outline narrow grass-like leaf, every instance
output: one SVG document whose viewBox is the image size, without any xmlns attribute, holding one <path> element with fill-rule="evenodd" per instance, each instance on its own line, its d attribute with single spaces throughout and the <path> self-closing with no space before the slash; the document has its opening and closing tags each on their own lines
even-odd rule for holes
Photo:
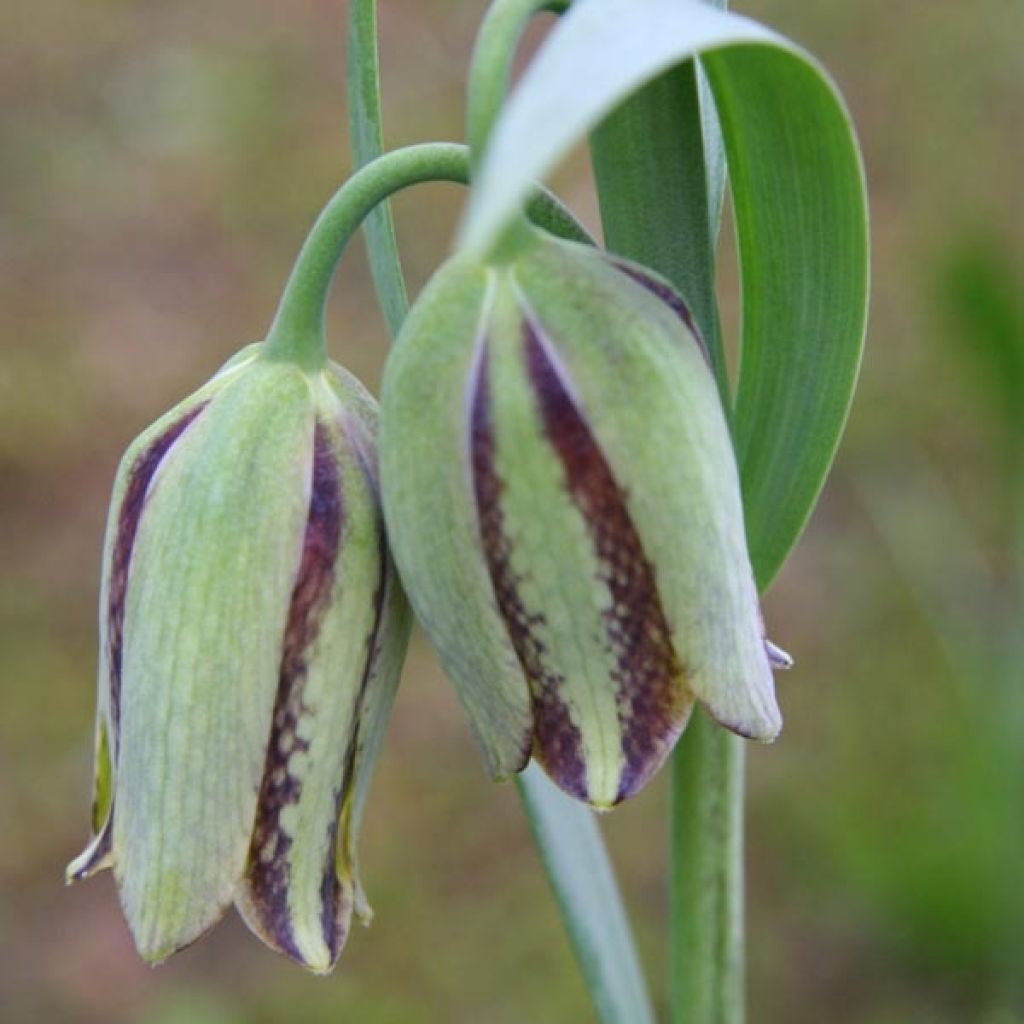
<svg viewBox="0 0 1024 1024">
<path fill-rule="evenodd" d="M 629 924 L 610 862 L 592 811 L 563 793 L 533 764 L 518 777 L 519 790 L 538 846 L 599 1017 L 603 1024 L 653 1024 L 654 1017 L 637 954 L 633 945 Z"/>
<path fill-rule="evenodd" d="M 866 206 L 859 154 L 848 116 L 836 89 L 817 63 L 796 45 L 752 21 L 690 0 L 584 0 L 572 7 L 546 41 L 494 128 L 460 237 L 462 249 L 486 251 L 499 239 L 533 181 L 549 172 L 585 134 L 632 92 L 679 63 L 699 56 L 705 68 L 721 126 L 733 186 L 743 290 L 742 358 L 735 413 L 736 432 L 747 511 L 748 542 L 759 584 L 764 587 L 778 570 L 813 508 L 843 428 L 858 369 L 865 322 L 867 290 Z"/>
<path fill-rule="evenodd" d="M 350 136 L 355 166 L 361 167 L 380 155 L 383 151 L 376 0 L 350 0 L 347 57 L 347 87 Z M 392 336 L 397 334 L 408 308 L 407 295 L 398 251 L 393 218 L 389 202 L 383 202 L 366 218 L 364 229 L 371 274 L 381 307 Z"/>
<path fill-rule="evenodd" d="M 607 249 L 643 263 L 667 277 L 685 298 L 709 350 L 720 392 L 727 394 L 727 383 L 715 308 L 713 241 L 703 146 L 704 140 L 696 61 L 692 59 L 650 81 L 640 93 L 617 108 L 593 133 L 591 150 Z M 652 199 L 652 186 L 669 185 L 657 191 Z"/>
<path fill-rule="evenodd" d="M 735 406 L 736 435 L 745 500 L 751 557 L 760 586 L 765 588 L 781 565 L 811 513 L 838 445 L 856 382 L 866 322 L 868 279 L 867 211 L 860 160 L 851 125 L 819 69 L 809 61 L 779 59 L 783 51 L 752 47 L 707 54 L 705 64 L 716 101 L 727 153 L 742 274 L 743 316 L 742 356 Z"/>
</svg>

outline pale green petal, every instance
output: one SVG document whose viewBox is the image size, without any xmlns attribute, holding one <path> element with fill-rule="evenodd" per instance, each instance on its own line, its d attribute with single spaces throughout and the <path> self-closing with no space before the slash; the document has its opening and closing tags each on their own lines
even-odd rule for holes
<svg viewBox="0 0 1024 1024">
<path fill-rule="evenodd" d="M 308 504 L 313 415 L 309 383 L 298 371 L 283 364 L 252 362 L 234 374 L 164 461 L 152 483 L 133 554 L 126 608 L 120 748 L 115 785 L 114 864 L 125 912 L 142 956 L 158 961 L 197 936 L 220 916 L 244 870 L 265 757 L 281 655 L 283 627 L 297 565 Z"/>
<path fill-rule="evenodd" d="M 92 817 L 92 839 L 84 851 L 67 866 L 66 875 L 68 882 L 87 877 L 112 865 L 111 837 L 113 805 L 113 786 L 118 740 L 118 730 L 112 714 L 109 619 L 111 564 L 127 488 L 140 460 L 154 443 L 234 378 L 236 372 L 255 357 L 257 346 L 248 346 L 232 358 L 211 381 L 163 415 L 132 442 L 119 464 L 111 498 L 101 563 L 97 688 L 97 705 Z"/>
<path fill-rule="evenodd" d="M 338 876 L 351 878 L 354 886 L 355 913 L 363 923 L 369 923 L 373 915 L 362 888 L 356 844 L 374 767 L 381 747 L 403 667 L 413 620 L 410 608 L 389 555 L 385 590 L 377 646 L 360 708 L 350 789 L 342 811 L 338 857 Z"/>
<path fill-rule="evenodd" d="M 510 593 L 508 617 L 530 672 L 536 719 L 535 755 L 561 786 L 600 808 L 617 803 L 626 762 L 623 746 L 623 724 L 617 686 L 618 655 L 608 634 L 607 622 L 615 603 L 589 522 L 570 493 L 563 464 L 544 427 L 525 362 L 524 317 L 513 291 L 507 286 L 500 289 L 487 351 L 496 453 L 494 469 L 501 483 L 500 518 L 508 565 L 502 566 L 501 592 Z M 543 737 L 552 732 L 550 745 Z"/>
<path fill-rule="evenodd" d="M 494 777 L 504 777 L 523 768 L 529 754 L 531 726 L 529 694 L 521 669 L 496 606 L 489 574 L 481 550 L 479 526 L 469 467 L 468 391 L 480 345 L 488 290 L 488 274 L 476 265 L 456 262 L 445 266 L 426 288 L 407 319 L 387 365 L 383 385 L 380 451 L 383 499 L 393 553 L 414 610 L 457 689 Z"/>
<path fill-rule="evenodd" d="M 578 400 L 628 500 L 630 514 L 656 572 L 658 588 L 679 659 L 685 667 L 688 686 L 719 721 L 743 735 L 772 740 L 782 727 L 763 641 L 758 604 L 746 548 L 740 492 L 731 441 L 714 382 L 698 344 L 685 335 L 681 320 L 665 305 L 585 246 L 551 241 L 516 266 L 517 282 L 577 390 Z"/>
<path fill-rule="evenodd" d="M 343 806 L 350 804 L 359 758 L 358 737 L 363 727 L 364 700 L 380 684 L 375 672 L 381 645 L 396 640 L 384 622 L 388 564 L 383 542 L 383 524 L 375 493 L 346 423 L 349 413 L 341 408 L 334 392 L 319 384 L 318 443 L 328 445 L 330 453 L 321 500 L 331 491 L 340 499 L 340 537 L 327 602 L 312 609 L 314 634 L 300 661 L 305 670 L 288 679 L 282 670 L 281 686 L 289 686 L 287 729 L 275 720 L 267 766 L 245 881 L 236 900 L 248 924 L 268 943 L 318 973 L 331 969 L 345 943 L 356 898 L 354 867 L 345 853 L 355 836 L 338 836 L 338 827 L 348 831 Z M 386 718 L 398 673 L 387 679 L 388 693 L 369 696 L 378 703 L 374 715 Z"/>
</svg>

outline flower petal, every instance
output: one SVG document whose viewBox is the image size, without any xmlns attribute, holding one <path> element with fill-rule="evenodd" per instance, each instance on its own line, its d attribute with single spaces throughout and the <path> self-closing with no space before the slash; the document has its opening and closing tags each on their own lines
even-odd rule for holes
<svg viewBox="0 0 1024 1024">
<path fill-rule="evenodd" d="M 151 427 L 131 446 L 122 461 L 115 484 L 104 552 L 100 600 L 100 623 L 97 712 L 92 819 L 93 839 L 82 854 L 67 866 L 67 881 L 76 881 L 112 866 L 113 783 L 119 741 L 120 698 L 122 674 L 123 623 L 128 577 L 136 536 L 151 482 L 163 460 L 205 408 L 208 398 L 193 396 Z"/>
<path fill-rule="evenodd" d="M 782 728 L 769 663 L 764 648 L 758 602 L 747 553 L 738 476 L 729 431 L 703 350 L 675 309 L 621 272 L 597 251 L 569 243 L 552 242 L 516 268 L 517 281 L 574 388 L 577 403 L 626 498 L 629 514 L 656 575 L 657 588 L 689 689 L 721 723 L 743 735 L 771 741 Z"/>
<path fill-rule="evenodd" d="M 688 718 L 693 702 L 674 652 L 649 563 L 630 520 L 622 493 L 542 340 L 515 307 L 498 311 L 487 367 L 500 388 L 480 387 L 474 408 L 475 476 L 478 493 L 492 515 L 482 523 L 495 592 L 533 693 L 536 757 L 563 790 L 604 808 L 636 792 L 664 760 Z"/>
<path fill-rule="evenodd" d="M 271 726 L 286 616 L 297 569 L 308 502 L 313 420 L 309 382 L 300 372 L 284 364 L 256 362 L 231 377 L 160 467 L 151 482 L 134 546 L 125 602 L 119 748 L 114 793 L 113 855 L 123 908 L 142 956 L 159 961 L 196 937 L 220 916 L 244 871 Z"/>
<path fill-rule="evenodd" d="M 359 715 L 379 650 L 388 568 L 379 505 L 355 450 L 337 425 L 318 422 L 315 433 L 312 494 L 301 563 L 290 606 L 272 734 L 245 877 L 236 901 L 248 924 L 270 945 L 316 972 L 327 972 L 335 963 L 347 936 L 355 899 L 355 879 L 338 851 L 338 826 L 353 785 Z"/>
<path fill-rule="evenodd" d="M 522 769 L 529 757 L 532 728 L 529 691 L 497 606 L 479 538 L 478 511 L 470 474 L 469 412 L 483 320 L 489 302 L 490 274 L 466 262 L 449 264 L 436 275 L 415 305 L 388 360 L 383 386 L 380 451 L 382 490 L 391 547 L 411 603 L 458 692 L 493 776 L 501 778 Z"/>
</svg>

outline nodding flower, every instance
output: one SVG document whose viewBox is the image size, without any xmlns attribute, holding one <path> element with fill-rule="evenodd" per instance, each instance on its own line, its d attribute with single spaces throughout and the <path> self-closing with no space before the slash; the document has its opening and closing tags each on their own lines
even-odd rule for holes
<svg viewBox="0 0 1024 1024">
<path fill-rule="evenodd" d="M 746 543 L 739 480 L 730 434 L 702 342 L 683 301 L 666 282 L 641 266 L 527 228 L 515 251 L 490 264 L 458 256 L 439 271 L 411 311 L 386 367 L 381 406 L 381 483 L 390 543 L 410 601 L 460 695 L 493 776 L 519 772 L 532 755 L 564 791 L 601 809 L 637 793 L 667 757 L 698 701 L 727 729 L 769 742 L 782 728 L 771 669 L 788 666 L 788 656 L 766 641 Z"/>
<path fill-rule="evenodd" d="M 252 930 L 271 946 L 317 973 L 331 969 L 344 945 L 353 913 L 366 920 L 370 913 L 359 883 L 355 844 L 363 802 L 403 660 L 411 620 L 386 547 L 376 479 L 376 404 L 356 380 L 332 363 L 310 373 L 251 345 L 204 386 L 151 426 L 130 446 L 117 472 L 103 558 L 93 840 L 68 869 L 69 881 L 112 867 L 135 944 L 143 958 L 158 962 L 200 936 L 233 901 Z"/>
</svg>

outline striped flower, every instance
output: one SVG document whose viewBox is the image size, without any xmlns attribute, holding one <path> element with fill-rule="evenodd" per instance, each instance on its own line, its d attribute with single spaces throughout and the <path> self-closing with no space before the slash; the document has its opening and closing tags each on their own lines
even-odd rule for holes
<svg viewBox="0 0 1024 1024">
<path fill-rule="evenodd" d="M 343 946 L 353 913 L 369 917 L 357 874 L 355 840 L 368 780 L 393 697 L 408 633 L 408 613 L 387 556 L 375 477 L 375 403 L 340 367 L 309 374 L 286 362 L 273 362 L 251 345 L 199 391 L 151 426 L 127 451 L 116 477 L 103 563 L 93 841 L 67 871 L 71 881 L 112 866 L 126 917 L 142 957 L 157 962 L 196 939 L 234 902 L 251 928 L 269 945 L 318 973 L 330 969 Z"/>
<path fill-rule="evenodd" d="M 698 701 L 723 725 L 744 736 L 771 741 L 782 727 L 771 672 L 789 659 L 766 642 L 746 546 L 737 471 L 728 429 L 705 353 L 684 304 L 665 282 L 638 266 L 536 233 L 510 261 L 487 266 L 456 258 L 438 273 L 413 309 L 386 368 L 381 413 L 381 480 L 389 537 L 406 590 L 468 713 L 492 774 L 499 779 L 522 769 L 532 754 L 564 791 L 604 809 L 636 793 L 662 764 Z"/>
</svg>

